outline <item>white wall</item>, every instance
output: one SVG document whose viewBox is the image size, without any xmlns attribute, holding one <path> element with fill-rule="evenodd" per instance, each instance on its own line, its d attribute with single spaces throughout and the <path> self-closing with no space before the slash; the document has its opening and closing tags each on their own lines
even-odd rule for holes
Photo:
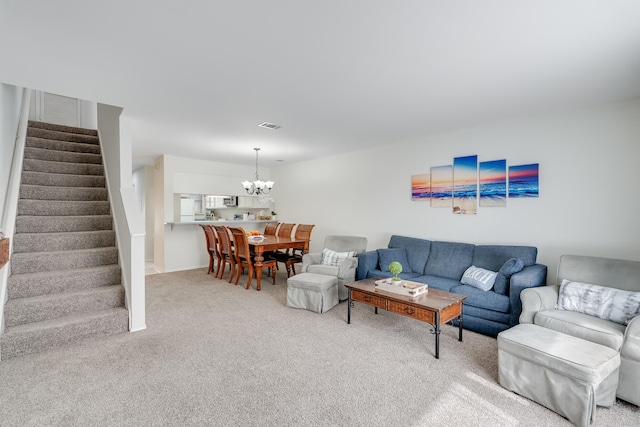
<svg viewBox="0 0 640 427">
<path fill-rule="evenodd" d="M 368 236 L 370 250 L 386 246 L 391 234 L 484 244 L 518 244 L 538 246 L 538 261 L 549 266 L 549 279 L 555 276 L 559 255 L 578 254 L 640 260 L 640 233 L 638 185 L 640 181 L 640 98 L 630 101 L 506 123 L 463 130 L 413 141 L 403 141 L 381 148 L 273 168 L 271 177 L 276 183 L 273 193 L 280 221 L 317 224 L 312 235 L 311 251 L 319 251 L 327 234 L 347 234 Z M 410 201 L 410 175 L 428 172 L 430 167 L 451 164 L 455 156 L 477 155 L 479 161 L 507 159 L 507 165 L 540 163 L 540 197 L 532 199 L 508 199 L 506 208 L 478 208 L 478 215 L 454 215 L 448 208 L 431 208 L 427 202 Z"/>
<path fill-rule="evenodd" d="M 0 84 L 0 222 L 2 220 L 10 173 L 14 150 L 22 102 L 23 91 L 22 88 L 6 84 Z"/>
</svg>

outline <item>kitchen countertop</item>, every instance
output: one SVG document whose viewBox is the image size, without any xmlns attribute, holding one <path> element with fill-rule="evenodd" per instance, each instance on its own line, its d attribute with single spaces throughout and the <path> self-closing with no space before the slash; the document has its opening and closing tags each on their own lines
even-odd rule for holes
<svg viewBox="0 0 640 427">
<path fill-rule="evenodd" d="M 170 225 L 172 230 L 174 226 L 191 225 L 198 225 L 205 224 L 209 225 L 222 224 L 224 225 L 229 224 L 250 224 L 261 223 L 278 222 L 273 220 L 200 220 L 196 221 L 172 222 L 165 223 L 165 225 Z"/>
</svg>

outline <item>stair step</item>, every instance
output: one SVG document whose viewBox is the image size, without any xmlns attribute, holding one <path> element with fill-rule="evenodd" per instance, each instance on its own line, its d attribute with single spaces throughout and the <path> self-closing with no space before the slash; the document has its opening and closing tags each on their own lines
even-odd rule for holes
<svg viewBox="0 0 640 427">
<path fill-rule="evenodd" d="M 107 201 L 108 192 L 106 188 L 84 187 L 56 187 L 35 185 L 25 184 L 20 185 L 20 199 L 43 200 L 70 201 Z"/>
<path fill-rule="evenodd" d="M 45 321 L 75 314 L 109 309 L 124 306 L 124 287 L 118 284 L 114 285 L 85 289 L 62 293 L 49 294 L 25 298 L 8 300 L 5 306 L 4 311 L 5 327 L 11 327 L 23 324 Z"/>
<path fill-rule="evenodd" d="M 55 216 L 68 215 L 72 216 L 95 215 L 106 215 L 110 214 L 110 206 L 108 201 L 64 201 L 36 200 L 20 199 L 18 205 L 18 215 Z"/>
<path fill-rule="evenodd" d="M 99 145 L 93 144 L 74 142 L 46 139 L 34 137 L 27 137 L 25 145 L 27 147 L 61 151 L 84 153 L 100 154 L 101 150 Z"/>
<path fill-rule="evenodd" d="M 79 175 L 104 175 L 104 169 L 102 164 L 96 164 L 59 162 L 25 158 L 23 164 L 23 171 L 29 171 L 66 174 Z"/>
<path fill-rule="evenodd" d="M 44 233 L 16 233 L 14 236 L 13 249 L 13 253 L 21 253 L 47 251 L 45 252 L 84 249 L 115 246 L 115 232 L 112 230 L 99 230 L 97 231 L 65 232 Z"/>
<path fill-rule="evenodd" d="M 99 135 L 98 134 L 97 130 L 93 129 L 81 128 L 64 125 L 48 123 L 30 120 L 28 123 L 28 127 L 43 129 L 54 130 L 62 132 L 74 133 L 95 136 Z"/>
<path fill-rule="evenodd" d="M 20 215 L 16 217 L 16 237 L 18 233 L 43 233 L 66 232 L 109 230 L 113 229 L 112 217 L 108 215 L 65 216 L 42 216 Z"/>
<path fill-rule="evenodd" d="M 48 186 L 77 187 L 92 187 L 105 188 L 105 177 L 96 175 L 84 175 L 62 174 L 28 171 L 23 171 L 21 184 Z"/>
<path fill-rule="evenodd" d="M 78 343 L 88 339 L 107 336 L 128 331 L 128 309 L 121 307 L 89 313 L 83 313 L 56 319 L 10 327 L 6 327 L 4 334 L 0 336 L 1 354 L 1 359 L 4 360 L 23 355 L 40 352 L 66 345 Z"/>
<path fill-rule="evenodd" d="M 24 159 L 33 159 L 49 161 L 73 163 L 102 164 L 102 159 L 100 154 L 74 152 L 68 151 L 61 151 L 41 148 L 25 147 L 24 154 Z"/>
<path fill-rule="evenodd" d="M 80 134 L 76 133 L 62 132 L 56 130 L 44 129 L 32 127 L 27 127 L 27 137 L 36 137 L 44 139 L 57 140 L 72 142 L 90 143 L 99 145 L 99 141 L 98 136 Z"/>
<path fill-rule="evenodd" d="M 68 270 L 80 268 L 112 264 L 118 264 L 118 255 L 116 247 L 109 247 L 105 248 L 99 248 L 76 250 L 44 252 L 16 253 L 12 255 L 11 268 L 12 274 L 20 274 L 59 270 Z"/>
<path fill-rule="evenodd" d="M 116 264 L 83 268 L 69 270 L 51 271 L 22 274 L 12 274 L 7 281 L 7 293 L 9 299 L 22 298 L 26 298 L 40 295 L 105 286 L 120 284 L 122 278 L 120 267 Z"/>
</svg>

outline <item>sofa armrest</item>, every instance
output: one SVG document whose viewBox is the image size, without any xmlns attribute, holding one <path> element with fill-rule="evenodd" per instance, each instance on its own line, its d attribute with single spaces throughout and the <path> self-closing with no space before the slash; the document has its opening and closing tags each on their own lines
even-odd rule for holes
<svg viewBox="0 0 640 427">
<path fill-rule="evenodd" d="M 378 265 L 378 252 L 374 250 L 361 253 L 357 255 L 358 260 L 357 269 L 357 280 L 363 280 L 367 278 L 367 273 L 372 270 L 376 269 Z"/>
<path fill-rule="evenodd" d="M 308 253 L 303 255 L 302 260 L 302 267 L 301 272 L 307 272 L 308 266 L 316 264 L 320 264 L 322 260 L 322 254 L 320 253 Z"/>
<path fill-rule="evenodd" d="M 546 284 L 547 269 L 546 265 L 538 264 L 525 267 L 522 271 L 511 276 L 509 288 L 509 294 L 511 311 L 510 326 L 514 326 L 518 323 L 522 310 L 521 293 L 524 289 L 531 288 L 540 287 Z"/>
<path fill-rule="evenodd" d="M 553 309 L 558 301 L 559 291 L 559 285 L 550 285 L 547 286 L 525 289 L 521 292 L 522 311 L 519 320 L 520 323 L 533 323 L 535 315 L 538 311 Z"/>
<path fill-rule="evenodd" d="M 340 265 L 338 275 L 338 279 L 343 279 L 347 278 L 351 279 L 355 279 L 356 271 L 358 264 L 358 258 L 352 257 L 353 258 L 348 258 L 343 261 Z"/>
<path fill-rule="evenodd" d="M 627 326 L 625 333 L 623 344 L 621 348 L 621 356 L 628 358 L 633 360 L 640 361 L 640 315 L 635 317 L 631 320 Z"/>
</svg>

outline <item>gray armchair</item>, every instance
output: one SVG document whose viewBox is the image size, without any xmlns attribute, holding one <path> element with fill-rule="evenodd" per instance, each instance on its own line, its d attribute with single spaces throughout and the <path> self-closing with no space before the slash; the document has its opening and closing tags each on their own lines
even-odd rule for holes
<svg viewBox="0 0 640 427">
<path fill-rule="evenodd" d="M 337 266 L 322 264 L 322 253 L 308 253 L 303 256 L 302 261 L 302 272 L 304 272 L 334 276 L 338 278 L 338 292 L 339 300 L 344 300 L 348 298 L 348 289 L 344 286 L 355 281 L 356 270 L 358 263 L 357 257 L 348 258 Z M 357 254 L 365 252 L 368 240 L 364 237 L 337 235 L 331 235 L 325 237 L 324 248 L 337 252 L 344 252 L 353 251 Z"/>
<path fill-rule="evenodd" d="M 522 307 L 519 323 L 532 323 L 609 347 L 620 352 L 621 361 L 617 396 L 621 399 L 640 406 L 640 315 L 632 319 L 627 326 L 585 314 L 566 310 L 557 310 L 556 305 L 558 301 L 560 285 L 563 279 L 605 286 L 640 293 L 640 262 L 605 258 L 571 255 L 563 255 L 560 259 L 555 283 L 548 286 L 526 289 L 521 293 Z"/>
</svg>

